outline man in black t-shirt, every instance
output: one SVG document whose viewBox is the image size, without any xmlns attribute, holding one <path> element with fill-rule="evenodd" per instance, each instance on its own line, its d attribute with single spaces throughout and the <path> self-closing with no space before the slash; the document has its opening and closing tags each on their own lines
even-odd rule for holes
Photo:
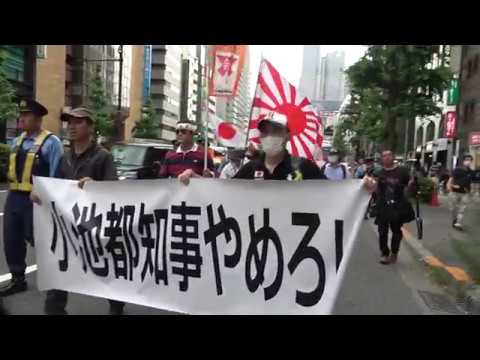
<svg viewBox="0 0 480 360">
<path fill-rule="evenodd" d="M 401 229 L 404 223 L 412 221 L 415 217 L 413 209 L 406 196 L 406 189 L 414 184 L 409 171 L 406 167 L 395 166 L 392 151 L 387 150 L 382 152 L 382 161 L 383 167 L 379 172 L 374 175 L 377 180 L 375 189 L 376 201 L 376 223 L 378 228 L 381 257 L 380 263 L 385 264 L 396 263 L 401 240 L 403 236 Z M 388 246 L 388 240 L 389 228 L 392 231 L 391 250 Z M 369 175 L 366 179 L 370 179 Z"/>
<path fill-rule="evenodd" d="M 462 165 L 455 168 L 447 184 L 447 188 L 449 192 L 449 197 L 450 209 L 452 213 L 452 226 L 456 229 L 462 229 L 462 223 L 464 215 L 470 195 L 473 172 L 471 169 L 471 165 L 473 160 L 472 156 L 467 154 L 463 157 L 463 161 Z"/>
<path fill-rule="evenodd" d="M 287 120 L 286 116 L 276 113 L 271 113 L 259 122 L 258 127 L 263 152 L 257 157 L 243 166 L 234 177 L 234 179 L 247 179 L 284 180 L 289 180 L 293 181 L 324 178 L 320 170 L 316 164 L 311 161 L 304 158 L 293 157 L 287 152 L 286 147 L 287 142 L 290 136 L 287 124 Z"/>
</svg>

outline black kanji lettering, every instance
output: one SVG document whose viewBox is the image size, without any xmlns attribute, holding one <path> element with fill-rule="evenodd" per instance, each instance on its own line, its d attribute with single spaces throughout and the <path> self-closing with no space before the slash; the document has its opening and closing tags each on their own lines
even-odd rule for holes
<svg viewBox="0 0 480 360">
<path fill-rule="evenodd" d="M 139 257 L 140 251 L 138 242 L 133 232 L 133 225 L 135 213 L 135 206 L 128 205 L 123 207 L 123 234 L 125 241 L 125 246 L 128 258 L 128 268 L 129 280 L 132 281 L 134 272 L 133 273 L 133 269 L 137 267 L 139 262 Z M 126 227 L 128 222 L 128 228 Z"/>
<path fill-rule="evenodd" d="M 222 295 L 223 291 L 218 257 L 217 238 L 223 233 L 228 244 L 232 239 L 231 231 L 233 231 L 236 241 L 234 254 L 224 256 L 224 262 L 226 267 L 233 268 L 239 263 L 241 255 L 241 232 L 237 221 L 233 217 L 226 218 L 224 209 L 221 204 L 218 209 L 220 220 L 216 225 L 214 222 L 212 205 L 208 205 L 207 209 L 209 228 L 208 230 L 204 232 L 205 243 L 211 245 L 216 284 L 217 295 Z"/>
<path fill-rule="evenodd" d="M 109 239 L 106 245 L 106 250 L 112 255 L 115 278 L 123 277 L 124 279 L 128 279 L 128 270 L 127 255 L 124 243 L 122 240 L 118 240 L 116 239 L 122 237 L 122 230 L 121 223 L 123 215 L 123 209 L 121 206 L 117 212 L 115 203 L 112 203 L 111 210 L 107 212 L 107 221 L 110 225 L 104 228 L 104 236 Z"/>
<path fill-rule="evenodd" d="M 80 237 L 82 242 L 80 249 L 82 259 L 87 261 L 83 265 L 84 273 L 87 270 L 86 263 L 91 271 L 98 276 L 105 277 L 109 274 L 108 260 L 104 256 L 104 250 L 100 238 L 100 233 L 102 225 L 102 214 L 95 215 L 96 209 L 96 203 L 93 203 L 90 209 L 90 214 L 88 220 L 87 219 L 88 207 L 83 207 L 81 215 L 77 204 L 76 203 L 72 209 L 76 228 L 72 227 L 76 238 Z M 103 266 L 97 266 L 96 264 L 101 263 L 101 258 L 103 258 Z M 92 231 L 96 232 L 94 236 L 92 236 Z"/>
<path fill-rule="evenodd" d="M 179 283 L 180 291 L 188 291 L 188 277 L 200 278 L 201 274 L 201 267 L 203 260 L 200 251 L 200 247 L 199 243 L 189 243 L 187 239 L 194 239 L 198 240 L 198 220 L 187 220 L 187 215 L 195 215 L 199 216 L 202 208 L 186 206 L 186 202 L 182 202 L 181 206 L 176 206 L 172 205 L 171 210 L 172 214 L 179 214 L 181 219 L 172 219 L 171 230 L 172 237 L 177 238 L 181 238 L 181 241 L 171 241 L 171 250 L 180 250 L 182 253 L 171 253 L 169 258 L 171 262 L 182 263 L 181 267 L 172 266 L 172 274 L 181 275 L 183 279 Z M 178 226 L 180 229 L 176 230 Z M 193 268 L 189 267 L 191 264 Z M 194 254 L 189 254 L 189 252 Z"/>
<path fill-rule="evenodd" d="M 247 250 L 246 261 L 246 280 L 247 286 L 250 292 L 255 292 L 261 284 L 263 285 L 268 252 L 268 246 L 270 241 L 272 242 L 275 248 L 277 256 L 277 271 L 274 281 L 268 286 L 264 288 L 264 297 L 266 301 L 274 297 L 278 292 L 281 286 L 283 278 L 283 268 L 284 264 L 283 253 L 280 238 L 276 232 L 269 224 L 269 209 L 264 209 L 264 226 L 255 231 L 254 216 L 252 215 L 249 216 L 249 224 L 251 240 Z M 252 277 L 251 270 L 252 260 L 253 258 L 257 272 L 254 278 Z M 257 247 L 259 243 L 262 243 L 262 248 L 261 255 L 259 255 Z"/>
<path fill-rule="evenodd" d="M 343 224 L 344 224 L 343 220 L 335 220 L 335 233 L 336 255 L 336 270 L 338 273 L 338 269 L 341 263 L 343 256 Z"/>
<path fill-rule="evenodd" d="M 301 262 L 306 259 L 312 259 L 316 264 L 318 268 L 319 274 L 317 285 L 315 289 L 309 293 L 296 290 L 296 302 L 297 303 L 303 306 L 312 306 L 318 303 L 318 302 L 322 297 L 325 285 L 325 265 L 321 254 L 316 248 L 308 245 L 320 225 L 320 220 L 318 214 L 314 213 L 292 213 L 292 224 L 296 226 L 307 226 L 308 228 L 304 236 L 289 262 L 288 267 L 290 274 L 293 274 Z"/>
<path fill-rule="evenodd" d="M 159 280 L 163 280 L 164 284 L 168 286 L 167 263 L 167 252 L 166 247 L 167 235 L 168 209 L 155 209 L 154 213 L 156 225 L 155 255 L 155 280 L 156 284 L 159 284 Z M 161 231 L 160 230 L 161 222 L 163 219 L 163 234 L 161 255 L 162 259 L 162 268 L 159 267 L 159 258 L 160 246 L 159 244 Z"/>
<path fill-rule="evenodd" d="M 153 214 L 145 214 L 145 204 L 141 203 L 140 213 L 138 227 L 140 234 L 145 236 L 141 236 L 141 242 L 142 246 L 146 248 L 146 253 L 144 266 L 141 273 L 141 279 L 143 283 L 147 270 L 151 276 L 154 270 L 154 267 L 152 257 L 152 252 L 155 246 L 155 242 L 151 232 L 151 226 L 154 222 L 154 218 Z"/>
<path fill-rule="evenodd" d="M 54 253 L 56 252 L 58 239 L 58 228 L 60 228 L 62 238 L 63 248 L 63 258 L 59 262 L 59 270 L 63 272 L 67 271 L 69 262 L 68 261 L 68 256 L 69 254 L 68 249 L 67 240 L 70 236 L 68 232 L 68 228 L 66 226 L 62 216 L 58 214 L 55 202 L 52 201 L 51 204 L 52 210 L 51 215 L 54 227 L 53 232 L 52 240 L 50 250 Z"/>
</svg>

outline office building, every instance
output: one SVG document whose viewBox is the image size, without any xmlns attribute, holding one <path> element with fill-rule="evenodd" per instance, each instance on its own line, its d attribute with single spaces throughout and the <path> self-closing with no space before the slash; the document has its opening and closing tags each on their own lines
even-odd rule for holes
<svg viewBox="0 0 480 360">
<path fill-rule="evenodd" d="M 314 100 L 330 101 L 343 102 L 345 98 L 345 53 L 337 51 L 336 52 L 332 52 L 322 57 L 320 67 L 320 76 L 318 98 L 314 98 Z"/>
<path fill-rule="evenodd" d="M 89 85 L 98 72 L 101 76 L 110 111 L 115 114 L 118 101 L 118 82 L 119 74 L 118 45 L 44 45 L 22 46 L 4 46 L 0 47 L 9 59 L 5 65 L 7 76 L 13 85 L 17 95 L 17 100 L 24 98 L 33 98 L 46 106 L 49 112 L 43 122 L 44 127 L 62 137 L 66 137 L 66 126 L 60 120 L 61 113 L 65 110 L 83 105 L 89 105 Z M 124 45 L 124 55 L 122 97 L 122 112 L 127 122 L 132 121 L 134 116 L 139 118 L 139 114 L 130 112 L 131 107 L 140 108 L 141 99 L 135 94 L 135 105 L 132 99 L 132 86 L 134 72 L 138 82 L 139 66 L 143 69 L 143 51 L 136 46 Z M 8 142 L 19 133 L 18 125 L 15 119 L 9 119 L 6 123 L 5 137 Z"/>
<path fill-rule="evenodd" d="M 170 142 L 176 138 L 175 129 L 177 121 L 180 119 L 180 98 L 182 71 L 182 47 L 179 45 L 152 45 L 151 73 L 150 96 L 160 123 L 159 134 L 159 138 Z"/>
<path fill-rule="evenodd" d="M 320 75 L 321 58 L 320 54 L 320 45 L 304 45 L 303 52 L 303 58 L 302 69 L 299 86 L 299 91 L 302 95 L 307 97 L 311 100 L 317 100 L 319 97 Z"/>
</svg>

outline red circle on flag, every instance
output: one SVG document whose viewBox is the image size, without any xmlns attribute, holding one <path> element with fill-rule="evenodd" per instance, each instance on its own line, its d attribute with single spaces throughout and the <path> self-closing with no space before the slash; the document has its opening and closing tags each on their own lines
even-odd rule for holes
<svg viewBox="0 0 480 360">
<path fill-rule="evenodd" d="M 291 136 L 299 135 L 299 134 L 303 133 L 307 123 L 306 115 L 299 106 L 293 104 L 285 103 L 279 106 L 277 111 L 287 116 L 288 122 L 288 127 L 290 131 Z"/>
<path fill-rule="evenodd" d="M 219 136 L 224 139 L 229 140 L 234 138 L 236 134 L 236 130 L 230 124 L 223 122 L 224 123 L 220 123 L 218 129 Z"/>
</svg>

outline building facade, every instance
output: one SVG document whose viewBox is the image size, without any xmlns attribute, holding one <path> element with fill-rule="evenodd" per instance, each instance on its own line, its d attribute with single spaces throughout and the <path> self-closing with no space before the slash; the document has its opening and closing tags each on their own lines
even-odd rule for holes
<svg viewBox="0 0 480 360">
<path fill-rule="evenodd" d="M 180 99 L 182 83 L 182 47 L 179 45 L 152 45 L 151 77 L 150 96 L 154 108 L 159 120 L 160 126 L 158 135 L 161 140 L 172 141 L 176 138 L 175 130 L 176 124 L 180 118 Z"/>
<path fill-rule="evenodd" d="M 325 55 L 321 60 L 320 69 L 319 97 L 314 100 L 331 101 L 336 101 L 341 103 L 345 98 L 345 52 L 337 51 Z"/>
<path fill-rule="evenodd" d="M 33 98 L 43 104 L 49 111 L 48 115 L 44 117 L 43 126 L 61 137 L 66 137 L 66 125 L 60 121 L 60 115 L 66 109 L 83 105 L 88 105 L 89 84 L 98 71 L 103 81 L 107 98 L 111 111 L 115 112 L 118 99 L 118 86 L 119 66 L 117 50 L 119 45 L 34 45 L 32 46 L 1 46 L 0 51 L 5 50 L 10 59 L 6 64 L 7 76 L 13 85 L 17 95 L 17 100 L 24 98 Z M 132 100 L 132 84 L 135 72 L 136 82 L 140 73 L 137 67 L 143 70 L 143 51 L 139 51 L 138 46 L 124 45 L 124 52 L 122 109 L 128 122 L 134 121 L 132 116 L 140 116 L 130 113 L 130 109 L 134 107 L 140 109 L 142 99 L 135 94 L 135 105 Z M 17 119 L 11 119 L 7 121 L 4 140 L 9 141 L 19 134 Z M 125 126 L 125 136 L 129 136 L 128 131 L 134 126 Z"/>
<path fill-rule="evenodd" d="M 13 86 L 16 96 L 15 102 L 23 98 L 33 98 L 35 94 L 35 88 L 34 84 L 36 60 L 36 46 L 32 45 L 0 45 L 0 52 L 4 58 L 3 69 L 7 78 Z M 0 141 L 10 142 L 18 133 L 18 126 L 17 119 L 3 119 L 3 125 L 0 130 Z"/>
<path fill-rule="evenodd" d="M 414 147 L 414 151 L 407 153 L 408 158 L 419 158 L 421 163 L 425 168 L 429 168 L 433 164 L 439 162 L 450 171 L 455 165 L 458 154 L 457 143 L 454 138 L 447 137 L 445 133 L 445 120 L 448 112 L 457 112 L 457 105 L 449 102 L 448 90 L 445 90 L 442 96 L 437 98 L 437 105 L 442 109 L 442 113 L 427 117 L 416 117 L 414 123 L 413 144 L 408 143 L 408 149 Z M 435 54 L 430 65 L 434 68 L 447 65 L 453 74 L 454 80 L 458 79 L 460 71 L 460 66 L 461 46 L 451 45 L 441 45 L 439 55 Z M 407 136 L 411 137 L 410 131 Z M 405 129 L 402 133 L 405 134 Z"/>
<path fill-rule="evenodd" d="M 480 143 L 479 139 L 480 125 L 480 45 L 461 45 L 461 54 L 459 78 L 460 92 L 459 90 L 458 118 L 456 142 L 455 148 L 457 157 L 467 153 L 471 154 L 474 158 L 475 168 L 480 170 Z"/>
<path fill-rule="evenodd" d="M 303 50 L 303 55 L 302 70 L 300 78 L 299 87 L 299 91 L 301 95 L 308 97 L 311 101 L 319 99 L 320 79 L 321 55 L 321 50 L 320 45 L 304 45 Z"/>
</svg>

